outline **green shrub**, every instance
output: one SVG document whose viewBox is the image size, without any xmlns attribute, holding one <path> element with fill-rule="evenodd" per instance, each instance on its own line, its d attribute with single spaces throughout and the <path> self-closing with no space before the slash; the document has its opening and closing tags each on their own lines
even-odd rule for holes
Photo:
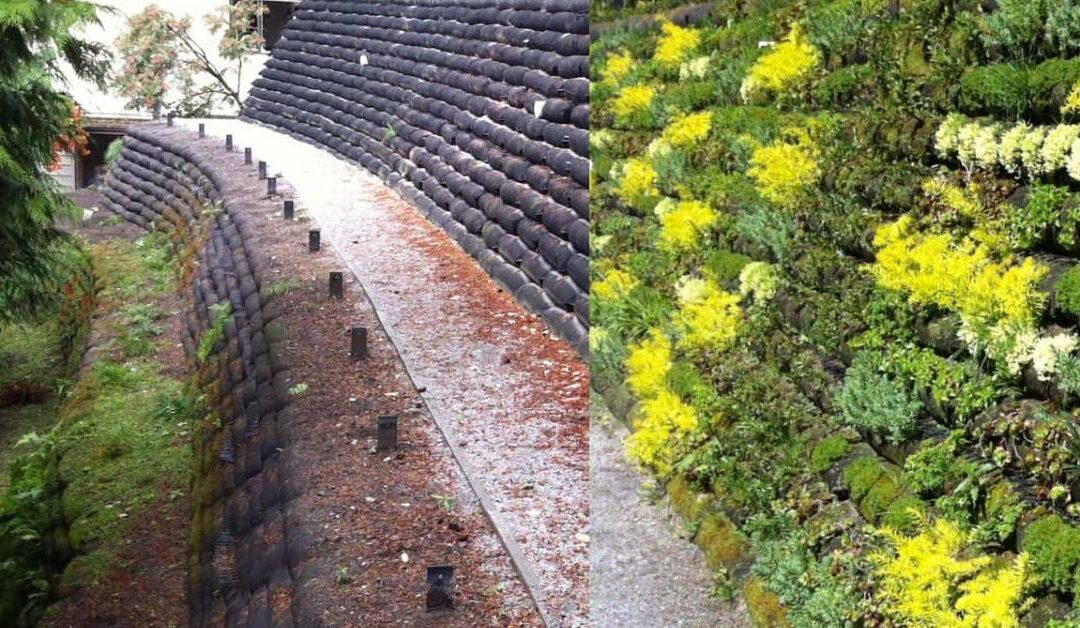
<svg viewBox="0 0 1080 628">
<path fill-rule="evenodd" d="M 1056 227 L 1060 234 L 1058 239 L 1067 245 L 1074 243 L 1077 225 L 1076 220 L 1066 215 L 1065 208 L 1071 194 L 1068 188 L 1049 184 L 1034 183 L 1031 187 L 1025 204 L 1019 207 L 1010 206 L 1006 216 L 1010 238 L 1020 248 L 1029 249 L 1037 246 L 1044 241 L 1049 227 Z"/>
<path fill-rule="evenodd" d="M 900 383 L 892 380 L 879 373 L 868 353 L 858 355 L 847 372 L 843 386 L 836 396 L 836 402 L 845 421 L 850 425 L 883 435 L 893 442 L 901 442 L 916 428 L 916 417 L 922 405 Z"/>
<path fill-rule="evenodd" d="M 796 229 L 794 221 L 790 215 L 778 209 L 764 206 L 758 206 L 747 210 L 736 218 L 736 231 L 754 245 L 761 247 L 771 254 L 776 261 L 785 261 L 789 256 Z"/>
<path fill-rule="evenodd" d="M 754 260 L 746 256 L 723 249 L 719 249 L 709 252 L 705 262 L 705 269 L 710 274 L 721 284 L 733 282 L 738 279 L 740 273 L 744 266 Z"/>
<path fill-rule="evenodd" d="M 926 504 L 915 495 L 903 495 L 891 502 L 886 510 L 880 517 L 880 524 L 906 534 L 916 533 L 926 511 Z"/>
<path fill-rule="evenodd" d="M 827 54 L 845 54 L 857 45 L 860 35 L 865 33 L 865 17 L 862 11 L 863 0 L 839 0 L 820 7 L 816 7 L 808 10 L 808 40 Z"/>
<path fill-rule="evenodd" d="M 868 63 L 843 67 L 831 73 L 818 82 L 812 91 L 815 100 L 823 106 L 844 106 L 849 104 L 854 98 L 856 91 L 874 75 Z"/>
<path fill-rule="evenodd" d="M 1011 64 L 998 64 L 989 66 L 974 68 L 960 80 L 959 105 L 962 110 L 977 112 L 992 112 L 1017 117 L 1024 112 L 1029 103 L 1028 72 Z"/>
<path fill-rule="evenodd" d="M 811 468 L 817 472 L 822 472 L 826 470 L 837 460 L 843 457 L 850 449 L 850 445 L 846 439 L 841 436 L 835 435 L 826 438 L 817 443 L 811 454 Z"/>
<path fill-rule="evenodd" d="M 1080 265 L 1074 265 L 1065 272 L 1059 279 L 1055 285 L 1054 290 L 1056 305 L 1064 311 L 1076 316 L 1080 316 Z"/>
<path fill-rule="evenodd" d="M 1070 525 L 1055 514 L 1044 517 L 1031 524 L 1024 533 L 1022 550 L 1029 554 L 1035 572 L 1045 583 L 1056 591 L 1067 593 L 1072 591 L 1078 566 L 1080 566 L 1080 529 Z"/>
<path fill-rule="evenodd" d="M 966 476 L 971 465 L 965 460 L 957 458 L 956 451 L 960 434 L 955 433 L 944 441 L 936 442 L 931 440 L 925 441 L 920 449 L 904 461 L 904 470 L 905 478 L 916 493 L 925 497 L 935 497 L 943 493 L 948 486 Z"/>
</svg>

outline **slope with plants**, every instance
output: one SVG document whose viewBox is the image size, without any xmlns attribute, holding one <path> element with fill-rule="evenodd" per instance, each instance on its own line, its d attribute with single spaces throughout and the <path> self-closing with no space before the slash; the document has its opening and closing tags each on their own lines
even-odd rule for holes
<svg viewBox="0 0 1080 628">
<path fill-rule="evenodd" d="M 1069 3 L 1003 1 L 999 2 L 843 0 L 796 2 L 716 2 L 709 19 L 690 28 L 660 21 L 654 29 L 609 29 L 591 46 L 594 270 L 592 348 L 594 383 L 635 427 L 627 449 L 642 466 L 666 481 L 671 502 L 690 522 L 719 580 L 739 587 L 759 625 L 1073 625 L 1080 562 L 1080 434 L 1076 413 L 1080 381 L 1078 350 L 1080 186 L 1080 8 Z"/>
</svg>

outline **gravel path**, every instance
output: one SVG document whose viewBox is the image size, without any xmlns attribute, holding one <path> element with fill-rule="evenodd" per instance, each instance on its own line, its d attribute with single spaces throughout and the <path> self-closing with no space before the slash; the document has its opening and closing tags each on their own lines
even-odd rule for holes
<svg viewBox="0 0 1080 628">
<path fill-rule="evenodd" d="M 463 250 L 368 171 L 284 134 L 239 120 L 203 119 L 208 137 L 232 133 L 237 151 L 252 146 L 255 160 L 267 160 L 270 174 L 281 173 L 295 190 L 297 216 L 309 216 L 321 228 L 323 242 L 332 246 L 359 281 L 397 345 L 410 372 L 466 472 L 478 480 L 476 488 L 513 555 L 517 550 L 524 555 L 523 574 L 550 625 L 585 626 L 588 609 L 588 369 L 568 344 L 550 334 L 539 319 L 526 312 L 498 287 Z M 197 120 L 177 120 L 177 124 L 195 128 Z"/>
<path fill-rule="evenodd" d="M 599 398 L 594 398 L 590 435 L 591 530 L 590 556 L 591 622 L 593 626 L 607 628 L 630 627 L 744 627 L 749 625 L 743 605 L 734 606 L 723 603 L 711 595 L 712 577 L 698 547 L 678 537 L 679 521 L 662 506 L 649 503 L 643 496 L 646 491 L 646 479 L 626 460 L 622 443 L 627 433 L 626 428 L 612 417 Z"/>
</svg>

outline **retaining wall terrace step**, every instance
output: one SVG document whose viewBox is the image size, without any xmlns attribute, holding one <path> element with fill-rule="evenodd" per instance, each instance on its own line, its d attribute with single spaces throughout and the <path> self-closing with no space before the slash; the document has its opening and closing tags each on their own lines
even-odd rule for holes
<svg viewBox="0 0 1080 628">
<path fill-rule="evenodd" d="M 242 115 L 333 151 L 375 173 L 443 229 L 526 307 L 539 315 L 583 354 L 587 354 L 589 273 L 588 50 L 588 4 L 586 0 L 449 0 L 358 2 L 347 0 L 306 0 L 302 2 L 252 89 Z"/>
</svg>

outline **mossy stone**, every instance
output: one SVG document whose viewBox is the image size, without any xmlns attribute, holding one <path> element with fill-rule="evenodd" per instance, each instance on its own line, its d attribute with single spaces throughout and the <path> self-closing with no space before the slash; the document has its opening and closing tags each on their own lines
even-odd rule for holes
<svg viewBox="0 0 1080 628">
<path fill-rule="evenodd" d="M 750 577 L 743 586 L 743 597 L 746 603 L 752 625 L 756 628 L 784 628 L 790 626 L 786 612 L 778 596 L 766 590 L 760 580 L 756 577 Z"/>
<path fill-rule="evenodd" d="M 723 566 L 730 573 L 735 572 L 747 559 L 747 543 L 739 534 L 735 526 L 727 517 L 720 513 L 711 513 L 704 518 L 697 534 L 696 541 L 705 554 L 707 562 L 711 569 L 716 570 Z"/>
</svg>

